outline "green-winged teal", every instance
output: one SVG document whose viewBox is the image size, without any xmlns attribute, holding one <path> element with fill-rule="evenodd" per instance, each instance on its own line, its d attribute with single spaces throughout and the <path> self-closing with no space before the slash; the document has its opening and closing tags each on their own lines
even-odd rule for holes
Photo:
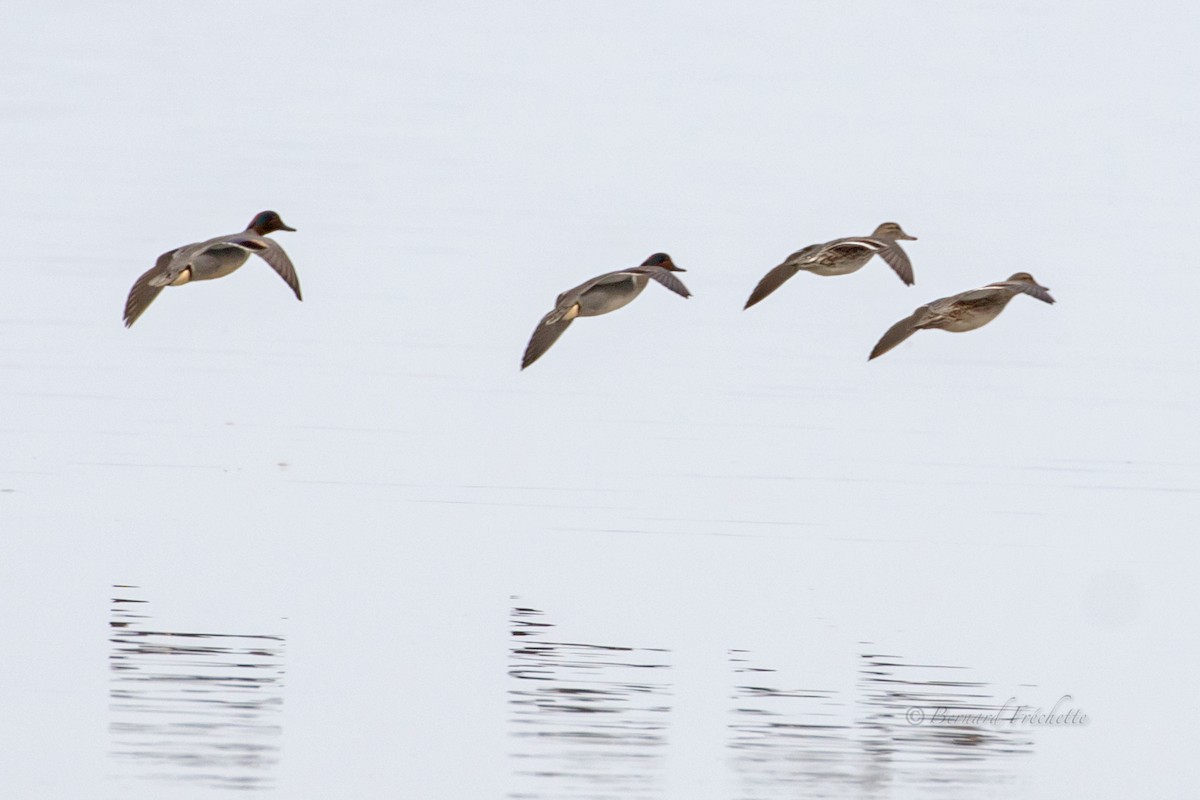
<svg viewBox="0 0 1200 800">
<path fill-rule="evenodd" d="M 912 315 L 894 324 L 882 337 L 871 352 L 868 361 L 891 350 L 918 330 L 938 329 L 954 332 L 963 332 L 976 329 L 988 323 L 1001 313 L 1012 298 L 1023 293 L 1050 304 L 1055 302 L 1047 287 L 1041 286 L 1028 272 L 1017 272 L 1007 279 L 976 289 L 933 301 L 916 309 Z"/>
<path fill-rule="evenodd" d="M 562 334 L 576 317 L 598 316 L 619 309 L 635 299 L 652 279 L 685 298 L 690 296 L 689 289 L 672 273 L 685 271 L 674 264 L 669 255 L 657 252 L 637 267 L 603 274 L 559 295 L 554 309 L 543 317 L 531 337 L 522 360 L 521 369 L 525 369 L 545 353 Z"/>
<path fill-rule="evenodd" d="M 244 264 L 251 254 L 258 254 L 278 273 L 294 292 L 298 300 L 302 299 L 300 285 L 293 265 L 280 245 L 265 235 L 277 230 L 292 231 L 275 211 L 263 211 L 255 216 L 244 231 L 217 237 L 198 243 L 186 245 L 163 254 L 158 258 L 154 267 L 139 277 L 131 289 L 125 306 L 124 321 L 126 328 L 133 324 L 166 286 L 177 286 L 194 281 L 215 279 L 230 274 Z"/>
<path fill-rule="evenodd" d="M 880 255 L 906 285 L 912 285 L 914 280 L 911 262 L 897 241 L 917 239 L 905 233 L 897 223 L 886 222 L 879 225 L 870 236 L 848 237 L 808 246 L 794 253 L 766 274 L 755 287 L 744 307 L 749 308 L 764 299 L 800 270 L 824 276 L 850 274 L 862 268 L 873 256 Z"/>
</svg>

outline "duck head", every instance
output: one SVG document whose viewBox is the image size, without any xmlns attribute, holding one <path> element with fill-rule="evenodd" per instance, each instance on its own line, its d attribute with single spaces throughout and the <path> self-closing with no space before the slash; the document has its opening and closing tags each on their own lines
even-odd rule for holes
<svg viewBox="0 0 1200 800">
<path fill-rule="evenodd" d="M 1028 283 L 1048 290 L 1048 287 L 1041 286 L 1033 277 L 1029 272 L 1017 272 L 1006 279 L 1006 282 L 1013 283 L 1013 282 Z"/>
<path fill-rule="evenodd" d="M 916 237 L 906 234 L 897 222 L 884 222 L 875 229 L 873 236 L 879 238 L 895 240 L 916 240 Z"/>
<path fill-rule="evenodd" d="M 286 225 L 282 220 L 278 213 L 274 211 L 267 210 L 261 212 L 255 216 L 247 227 L 247 230 L 253 230 L 259 235 L 265 235 L 274 231 L 280 230 L 287 231 L 293 231 L 297 230 Z"/>
<path fill-rule="evenodd" d="M 659 252 L 652 255 L 645 260 L 641 266 L 657 266 L 673 272 L 682 272 L 687 270 L 676 266 L 668 254 Z"/>
<path fill-rule="evenodd" d="M 1054 304 L 1056 301 L 1050 293 L 1048 287 L 1043 286 L 1036 281 L 1029 272 L 1016 272 L 1000 285 L 1015 291 L 1030 295 L 1049 304 Z"/>
</svg>

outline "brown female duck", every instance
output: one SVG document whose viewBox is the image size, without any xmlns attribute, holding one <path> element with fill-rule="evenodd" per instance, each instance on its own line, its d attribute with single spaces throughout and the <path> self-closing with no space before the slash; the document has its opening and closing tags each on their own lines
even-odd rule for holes
<svg viewBox="0 0 1200 800">
<path fill-rule="evenodd" d="M 805 271 L 824 276 L 843 275 L 857 271 L 878 254 L 898 275 L 905 284 L 912 285 L 914 281 L 912 266 L 907 255 L 897 242 L 901 240 L 917 240 L 905 233 L 897 223 L 886 222 L 879 225 L 870 236 L 848 237 L 808 246 L 792 254 L 759 281 L 743 308 L 747 308 L 761 301 L 799 271 Z"/>
<path fill-rule="evenodd" d="M 916 309 L 912 315 L 894 324 L 882 337 L 871 352 L 868 361 L 891 350 L 918 330 L 937 329 L 953 332 L 964 332 L 982 327 L 1001 313 L 1012 298 L 1019 294 L 1026 294 L 1051 305 L 1055 302 L 1047 287 L 1040 285 L 1028 272 L 1017 272 L 1007 279 L 976 289 L 933 301 Z"/>
</svg>

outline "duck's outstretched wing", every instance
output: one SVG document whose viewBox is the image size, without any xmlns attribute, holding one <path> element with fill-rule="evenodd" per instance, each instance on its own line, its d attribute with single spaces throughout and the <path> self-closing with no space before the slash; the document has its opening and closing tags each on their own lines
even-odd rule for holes
<svg viewBox="0 0 1200 800">
<path fill-rule="evenodd" d="M 790 259 L 770 270 L 758 283 L 745 304 L 743 309 L 748 309 L 768 296 L 799 271 L 799 264 Z"/>
<path fill-rule="evenodd" d="M 542 318 L 532 335 L 522 358 L 521 369 L 524 370 L 544 354 L 557 340 L 570 325 L 574 318 L 571 314 L 564 314 L 557 308 Z"/>
<path fill-rule="evenodd" d="M 679 278 L 671 271 L 658 266 L 642 266 L 628 270 L 629 273 L 642 274 L 658 282 L 668 289 L 685 298 L 691 297 L 691 293 Z"/>
<path fill-rule="evenodd" d="M 899 321 L 889 328 L 874 347 L 869 356 L 868 360 L 872 360 L 894 348 L 913 334 L 917 329 L 916 325 L 924 317 L 928 310 L 928 306 L 920 306 L 912 315 Z"/>
<path fill-rule="evenodd" d="M 891 267 L 906 285 L 912 285 L 914 281 L 912 265 L 907 255 L 897 243 L 891 240 L 872 237 L 849 237 L 836 240 L 825 245 L 824 251 L 830 253 L 842 251 L 848 254 L 852 252 L 861 253 L 865 251 L 878 255 Z"/>
<path fill-rule="evenodd" d="M 136 280 L 130 291 L 125 305 L 123 318 L 125 327 L 130 327 L 140 317 L 159 294 L 164 287 L 151 284 L 151 280 L 165 273 L 167 267 L 171 262 L 176 250 L 171 250 L 159 256 L 154 267 L 147 271 Z"/>
<path fill-rule="evenodd" d="M 878 255 L 891 267 L 906 285 L 913 285 L 915 281 L 912 265 L 905 251 L 897 243 L 890 243 L 890 245 L 879 251 Z"/>
<path fill-rule="evenodd" d="M 274 269 L 293 291 L 298 300 L 302 300 L 301 290 L 299 280 L 293 265 L 283 248 L 271 238 L 264 236 L 245 235 L 227 238 L 228 243 L 241 247 L 259 256 Z"/>
<path fill-rule="evenodd" d="M 871 237 L 846 237 L 825 243 L 815 255 L 824 256 L 830 254 L 851 255 L 865 252 L 878 253 L 888 248 L 889 242 Z"/>
<path fill-rule="evenodd" d="M 597 286 L 631 280 L 632 270 L 617 270 L 594 277 L 583 283 L 558 295 L 556 306 L 560 312 L 564 312 L 572 306 L 588 291 Z"/>
</svg>

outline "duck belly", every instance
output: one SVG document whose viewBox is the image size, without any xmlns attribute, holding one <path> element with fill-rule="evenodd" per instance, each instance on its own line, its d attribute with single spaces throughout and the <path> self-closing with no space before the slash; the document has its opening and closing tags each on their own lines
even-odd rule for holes
<svg viewBox="0 0 1200 800">
<path fill-rule="evenodd" d="M 856 254 L 833 259 L 823 259 L 818 261 L 811 266 L 801 267 L 808 271 L 824 276 L 833 276 L 850 274 L 861 269 L 873 256 L 873 252 L 865 252 L 861 254 Z"/>
<path fill-rule="evenodd" d="M 997 308 L 984 311 L 975 311 L 970 314 L 957 317 L 947 321 L 942 327 L 945 331 L 954 332 L 966 332 L 980 328 L 997 317 L 1003 308 Z"/>
<path fill-rule="evenodd" d="M 579 302 L 580 309 L 579 316 L 595 316 L 605 314 L 616 310 L 632 302 L 642 291 L 645 287 L 647 279 L 639 276 L 631 276 L 630 280 L 596 286 L 589 290 L 580 297 Z"/>
<path fill-rule="evenodd" d="M 209 280 L 223 277 L 233 272 L 242 266 L 247 260 L 249 253 L 239 248 L 229 248 L 204 253 L 197 256 L 192 263 L 192 273 L 191 280 Z"/>
</svg>

